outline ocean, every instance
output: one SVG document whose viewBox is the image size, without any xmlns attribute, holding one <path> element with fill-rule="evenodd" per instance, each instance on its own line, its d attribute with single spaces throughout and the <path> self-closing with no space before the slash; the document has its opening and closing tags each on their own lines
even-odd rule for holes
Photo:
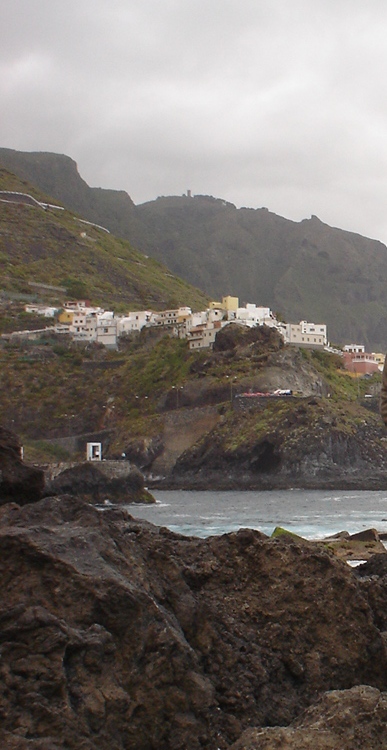
<svg viewBox="0 0 387 750">
<path fill-rule="evenodd" d="M 159 526 L 164 526 L 178 533 L 202 538 L 234 531 L 244 527 L 256 529 L 270 536 L 276 526 L 280 526 L 309 539 L 320 539 L 342 531 L 347 531 L 351 534 L 369 528 L 375 528 L 380 532 L 387 533 L 387 491 L 345 491 L 295 490 L 276 491 L 180 491 L 156 490 L 152 492 L 157 502 L 153 505 L 126 506 L 129 512 L 134 517 L 145 519 Z"/>
</svg>

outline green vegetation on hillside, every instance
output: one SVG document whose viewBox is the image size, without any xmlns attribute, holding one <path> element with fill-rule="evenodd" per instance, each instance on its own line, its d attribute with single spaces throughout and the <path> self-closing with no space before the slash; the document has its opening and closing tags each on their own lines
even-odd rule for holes
<svg viewBox="0 0 387 750">
<path fill-rule="evenodd" d="M 171 338 L 158 330 L 146 329 L 140 334 L 122 339 L 119 351 L 109 351 L 100 345 L 79 345 L 57 335 L 42 334 L 40 340 L 3 343 L 0 352 L 0 411 L 2 424 L 17 432 L 30 451 L 32 441 L 38 441 L 38 450 L 28 455 L 44 455 L 44 440 L 103 430 L 112 430 L 111 452 L 119 452 L 130 438 L 141 435 L 152 436 L 162 432 L 165 412 L 186 406 L 194 407 L 209 404 L 218 404 L 222 409 L 225 439 L 231 451 L 269 431 L 275 432 L 280 424 L 291 424 L 293 413 L 304 403 L 303 399 L 272 399 L 263 410 L 240 416 L 232 408 L 232 397 L 244 390 L 265 368 L 273 355 L 273 339 L 261 344 L 261 355 L 257 356 L 256 349 L 220 352 L 190 352 L 186 341 Z M 322 406 L 310 410 L 309 419 L 322 419 L 325 408 L 335 420 L 333 427 L 346 432 L 364 416 L 359 416 L 361 395 L 372 386 L 370 380 L 356 381 L 338 367 L 337 357 L 330 355 L 308 353 L 303 356 L 311 360 L 316 374 L 319 368 L 331 391 L 330 399 L 318 399 Z M 53 460 L 52 448 L 47 450 L 46 460 Z"/>
<path fill-rule="evenodd" d="M 26 438 L 41 439 L 106 429 L 135 432 L 142 428 L 144 419 L 149 421 L 147 429 L 152 430 L 151 421 L 158 416 L 158 400 L 165 391 L 179 383 L 186 377 L 195 354 L 190 353 L 186 343 L 166 336 L 152 338 L 145 334 L 141 343 L 138 337 L 124 343 L 125 351 L 111 352 L 100 345 L 77 345 L 58 336 L 50 337 L 46 335 L 36 342 L 15 342 L 4 344 L 0 353 L 0 409 L 3 422 Z"/>
<path fill-rule="evenodd" d="M 138 249 L 168 266 L 172 272 L 203 290 L 215 299 L 229 293 L 240 297 L 241 303 L 250 302 L 279 311 L 287 322 L 307 321 L 327 324 L 329 338 L 333 343 L 341 345 L 354 341 L 365 345 L 367 351 L 384 351 L 387 347 L 386 323 L 387 305 L 384 284 L 387 274 L 387 248 L 381 243 L 350 232 L 330 227 L 316 217 L 298 222 L 289 221 L 264 209 L 238 209 L 231 203 L 209 196 L 179 196 L 163 197 L 136 207 L 126 193 L 90 188 L 78 174 L 75 162 L 63 155 L 44 153 L 24 153 L 0 148 L 0 163 L 36 185 L 87 219 L 103 225 L 128 240 Z"/>
<path fill-rule="evenodd" d="M 0 202 L 0 289 L 10 294 L 36 294 L 36 288 L 29 284 L 46 284 L 65 288 L 67 297 L 85 297 L 95 304 L 121 312 L 130 309 L 159 309 L 187 305 L 195 309 L 205 309 L 209 299 L 199 291 L 169 272 L 161 263 L 146 257 L 132 248 L 128 242 L 84 222 L 66 210 L 49 209 L 45 210 L 28 205 Z M 4 170 L 0 170 L 0 189 L 25 192 L 42 201 L 48 200 L 36 190 Z M 58 298 L 58 293 L 46 291 L 45 295 Z"/>
</svg>

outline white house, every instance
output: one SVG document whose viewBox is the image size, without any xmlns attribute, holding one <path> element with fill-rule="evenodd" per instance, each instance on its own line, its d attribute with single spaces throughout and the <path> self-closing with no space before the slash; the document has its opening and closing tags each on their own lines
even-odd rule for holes
<svg viewBox="0 0 387 750">
<path fill-rule="evenodd" d="M 152 315 L 152 311 L 138 311 L 134 312 L 130 312 L 125 316 L 117 318 L 117 335 L 120 336 L 133 331 L 140 331 L 144 327 L 149 324 Z"/>
<path fill-rule="evenodd" d="M 327 344 L 327 328 L 325 324 L 319 324 L 309 323 L 306 321 L 302 321 L 298 324 L 289 323 L 285 325 L 285 343 L 312 348 L 324 348 Z"/>
<path fill-rule="evenodd" d="M 181 308 L 159 311 L 161 312 L 154 312 L 151 314 L 150 325 L 161 326 L 170 326 L 181 325 L 185 324 L 186 320 L 192 315 L 192 310 L 188 307 L 179 307 Z"/>
<path fill-rule="evenodd" d="M 245 307 L 238 308 L 236 312 L 236 321 L 242 322 L 249 327 L 266 324 L 268 320 L 272 322 L 273 318 L 270 308 L 266 307 L 258 307 L 254 304 L 248 302 Z"/>
<path fill-rule="evenodd" d="M 343 351 L 345 352 L 354 353 L 365 353 L 365 347 L 364 345 L 352 344 L 348 344 L 343 347 Z"/>
<path fill-rule="evenodd" d="M 101 343 L 109 348 L 116 348 L 117 344 L 117 323 L 112 312 L 108 311 L 100 314 L 93 312 L 89 314 L 83 313 L 78 313 L 74 314 L 73 320 L 69 327 L 69 331 L 75 341 L 93 342 L 97 342 Z"/>
<path fill-rule="evenodd" d="M 40 315 L 44 317 L 54 317 L 57 312 L 58 312 L 59 308 L 45 305 L 41 304 L 26 304 L 24 309 L 27 313 Z"/>
<path fill-rule="evenodd" d="M 104 318 L 100 317 L 102 318 L 98 318 L 96 329 L 96 339 L 97 343 L 101 343 L 108 348 L 117 349 L 117 324 L 115 318 Z"/>
<path fill-rule="evenodd" d="M 212 348 L 215 340 L 216 335 L 221 328 L 228 324 L 228 321 L 216 321 L 214 322 L 201 325 L 191 329 L 187 334 L 187 338 L 190 350 L 196 349 Z"/>
</svg>

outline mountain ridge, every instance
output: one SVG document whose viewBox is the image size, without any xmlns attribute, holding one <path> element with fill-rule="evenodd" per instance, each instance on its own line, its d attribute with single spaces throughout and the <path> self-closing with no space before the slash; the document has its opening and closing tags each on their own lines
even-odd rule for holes
<svg viewBox="0 0 387 750">
<path fill-rule="evenodd" d="M 0 163 L 33 182 L 72 209 L 79 211 L 88 219 L 107 227 L 119 236 L 128 239 L 134 247 L 168 266 L 172 272 L 199 288 L 214 299 L 230 294 L 240 297 L 241 303 L 250 302 L 269 307 L 288 321 L 297 322 L 302 319 L 327 324 L 330 339 L 334 344 L 361 343 L 371 352 L 387 349 L 387 303 L 384 286 L 387 275 L 387 248 L 383 243 L 342 229 L 330 227 L 315 216 L 297 222 L 278 216 L 264 208 L 236 208 L 233 203 L 209 196 L 163 196 L 136 206 L 126 192 L 90 188 L 78 173 L 76 164 L 70 157 L 42 152 L 25 153 L 0 148 Z"/>
</svg>

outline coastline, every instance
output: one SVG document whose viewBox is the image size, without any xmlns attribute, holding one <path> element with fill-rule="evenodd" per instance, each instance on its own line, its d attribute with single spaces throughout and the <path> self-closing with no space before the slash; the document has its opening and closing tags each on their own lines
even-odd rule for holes
<svg viewBox="0 0 387 750">
<path fill-rule="evenodd" d="M 219 472 L 205 472 L 205 476 L 198 473 L 183 476 L 171 474 L 164 477 L 153 477 L 149 475 L 145 477 L 147 486 L 151 490 L 170 490 L 227 491 L 231 490 L 242 491 L 252 491 L 291 490 L 295 489 L 306 490 L 345 490 L 364 491 L 387 490 L 387 472 L 382 472 L 371 475 L 346 475 L 340 474 L 331 477 L 301 476 L 297 474 L 290 476 L 259 476 L 232 474 L 227 475 Z"/>
</svg>

